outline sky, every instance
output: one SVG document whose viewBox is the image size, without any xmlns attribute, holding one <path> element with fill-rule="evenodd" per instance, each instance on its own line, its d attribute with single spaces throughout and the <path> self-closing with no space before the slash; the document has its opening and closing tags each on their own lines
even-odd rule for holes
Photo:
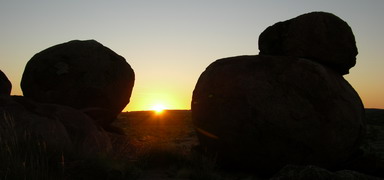
<svg viewBox="0 0 384 180">
<path fill-rule="evenodd" d="M 169 109 L 189 109 L 193 90 L 200 75 L 208 65 L 220 58 L 243 55 L 255 55 L 259 53 L 258 46 L 258 37 L 263 30 L 277 22 L 287 20 L 302 14 L 314 11 L 323 11 L 332 13 L 340 17 L 350 25 L 355 36 L 359 53 L 356 66 L 350 70 L 350 74 L 344 76 L 360 95 L 366 108 L 384 108 L 384 47 L 384 23 L 382 19 L 384 15 L 384 1 L 379 0 L 230 0 L 76 0 L 56 1 L 52 0 L 0 0 L 0 70 L 6 74 L 13 84 L 12 95 L 22 95 L 20 80 L 26 64 L 33 55 L 51 46 L 77 39 L 81 40 L 94 39 L 106 46 L 125 58 L 135 71 L 136 78 L 130 104 L 122 111 L 150 110 L 155 106 L 161 105 Z"/>
</svg>

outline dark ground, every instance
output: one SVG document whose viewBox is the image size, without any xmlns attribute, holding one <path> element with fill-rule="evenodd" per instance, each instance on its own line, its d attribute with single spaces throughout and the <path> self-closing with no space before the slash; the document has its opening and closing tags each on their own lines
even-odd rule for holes
<svg viewBox="0 0 384 180">
<path fill-rule="evenodd" d="M 144 164 L 141 168 L 136 179 L 264 179 L 250 173 L 232 172 L 227 172 L 219 169 L 214 160 L 202 157 L 196 158 L 196 154 L 192 149 L 198 145 L 198 141 L 192 123 L 191 112 L 188 110 L 168 110 L 160 114 L 150 111 L 142 111 L 121 113 L 114 125 L 123 129 L 127 136 L 113 136 L 115 146 L 118 146 L 116 154 L 121 156 L 123 153 L 125 158 L 137 164 Z M 366 175 L 366 172 L 356 172 L 359 170 L 340 170 L 336 172 L 332 172 L 324 169 L 312 166 L 299 166 L 289 165 L 271 179 L 376 179 L 375 177 Z M 367 129 L 367 133 L 361 150 L 370 157 L 383 164 L 384 160 L 384 110 L 378 109 L 366 109 Z M 368 159 L 367 165 L 371 167 L 372 163 Z"/>
</svg>

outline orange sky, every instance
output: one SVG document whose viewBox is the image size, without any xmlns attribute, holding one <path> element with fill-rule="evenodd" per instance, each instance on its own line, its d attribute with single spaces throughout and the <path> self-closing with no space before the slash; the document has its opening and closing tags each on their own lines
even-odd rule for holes
<svg viewBox="0 0 384 180">
<path fill-rule="evenodd" d="M 254 55 L 259 53 L 258 46 L 258 36 L 267 27 L 279 21 L 283 21 L 311 11 L 325 11 L 333 13 L 346 21 L 351 26 L 356 38 L 359 53 L 356 66 L 345 77 L 352 85 L 360 95 L 366 107 L 371 108 L 384 108 L 384 70 L 384 55 L 382 45 L 384 41 L 384 23 L 382 23 L 384 1 L 341 0 L 337 1 L 329 0 L 320 1 L 310 0 L 275 1 L 263 0 L 259 1 L 249 0 L 240 1 L 230 0 L 195 1 L 169 0 L 157 1 L 151 0 L 109 1 L 51 1 L 38 0 L 34 1 L 9 1 L 1 2 L 0 9 L 0 21 L 2 28 L 0 34 L 0 68 L 9 78 L 13 84 L 12 94 L 22 95 L 19 84 L 26 63 L 33 55 L 51 46 L 75 39 L 94 39 L 111 49 L 125 58 L 135 71 L 136 79 L 130 103 L 124 111 L 131 111 L 152 109 L 156 104 L 161 104 L 170 109 L 190 109 L 190 103 L 194 87 L 200 75 L 210 63 L 221 58 L 242 55 Z"/>
</svg>

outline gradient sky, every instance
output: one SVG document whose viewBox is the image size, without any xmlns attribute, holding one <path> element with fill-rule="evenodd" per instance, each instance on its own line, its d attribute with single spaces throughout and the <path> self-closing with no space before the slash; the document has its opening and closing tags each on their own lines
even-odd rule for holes
<svg viewBox="0 0 384 180">
<path fill-rule="evenodd" d="M 92 0 L 64 1 L 42 0 L 25 1 L 17 0 L 0 0 L 0 68 L 12 82 L 13 86 L 12 94 L 21 96 L 20 81 L 24 68 L 28 60 L 35 54 L 51 46 L 76 39 L 84 40 L 89 39 L 94 39 L 111 49 L 125 58 L 135 71 L 136 77 L 135 85 L 130 103 L 124 111 L 145 110 L 150 109 L 157 104 L 162 104 L 169 109 L 190 109 L 190 103 L 193 89 L 200 75 L 210 63 L 221 58 L 242 55 L 254 55 L 259 53 L 258 46 L 258 36 L 267 27 L 279 21 L 283 21 L 308 12 L 317 11 L 331 12 L 344 20 L 351 26 L 356 38 L 359 54 L 357 58 L 357 64 L 345 77 L 352 85 L 360 95 L 366 108 L 384 108 L 384 49 L 382 44 L 384 40 L 384 0 L 271 0 L 130 0 Z"/>
</svg>

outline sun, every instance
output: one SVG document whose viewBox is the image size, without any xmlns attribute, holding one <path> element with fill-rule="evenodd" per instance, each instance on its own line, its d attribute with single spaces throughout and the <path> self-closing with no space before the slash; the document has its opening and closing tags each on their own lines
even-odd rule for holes
<svg viewBox="0 0 384 180">
<path fill-rule="evenodd" d="M 153 110 L 157 113 L 159 114 L 163 112 L 165 108 L 165 106 L 161 104 L 157 104 L 153 106 L 152 109 Z"/>
</svg>

